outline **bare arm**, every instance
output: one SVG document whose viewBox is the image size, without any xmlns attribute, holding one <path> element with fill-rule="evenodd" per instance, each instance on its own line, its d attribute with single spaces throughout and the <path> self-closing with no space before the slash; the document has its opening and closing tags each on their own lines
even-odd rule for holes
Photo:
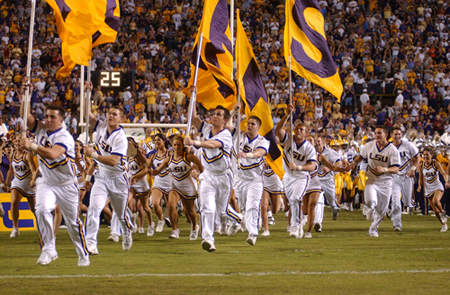
<svg viewBox="0 0 450 295">
<path fill-rule="evenodd" d="M 418 185 L 417 192 L 420 192 L 423 184 L 423 176 L 422 169 L 419 168 L 419 180 Z"/>
<path fill-rule="evenodd" d="M 193 154 L 189 154 L 187 155 L 187 159 L 189 162 L 193 162 L 198 168 L 201 174 L 204 170 L 204 169 L 202 165 L 200 160 L 194 155 Z"/>
<path fill-rule="evenodd" d="M 58 144 L 55 144 L 51 147 L 47 147 L 36 145 L 33 147 L 36 149 L 35 152 L 42 157 L 46 159 L 52 160 L 52 161 L 56 159 L 66 152 L 66 149 L 62 146 Z M 26 149 L 31 152 L 32 145 L 29 139 L 23 137 L 20 141 L 20 145 L 21 147 Z"/>
<path fill-rule="evenodd" d="M 169 158 L 170 157 L 166 157 L 162 163 L 161 164 L 161 165 L 154 169 L 150 169 L 151 175 L 157 175 L 168 166 Z"/>
<path fill-rule="evenodd" d="M 437 161 L 435 161 L 436 166 L 443 177 L 445 181 L 446 185 L 448 181 L 448 176 L 442 167 L 442 165 Z"/>
<path fill-rule="evenodd" d="M 10 158 L 10 163 L 9 168 L 7 174 L 6 180 L 4 181 L 5 185 L 9 187 L 11 185 L 11 181 L 13 176 L 13 169 L 12 165 L 13 159 L 13 153 Z"/>
<path fill-rule="evenodd" d="M 336 162 L 334 165 L 329 162 L 326 158 L 326 157 L 321 154 L 319 154 L 319 161 L 326 167 L 335 172 L 344 172 L 342 173 L 348 172 L 347 170 L 341 167 L 341 161 Z"/>
<path fill-rule="evenodd" d="M 237 155 L 238 158 L 249 158 L 254 159 L 258 158 L 263 157 L 267 154 L 266 150 L 262 148 L 257 148 L 256 150 L 250 153 L 239 152 Z"/>
<path fill-rule="evenodd" d="M 34 156 L 32 152 L 29 152 L 26 157 L 29 164 L 30 170 L 31 170 L 32 178 L 30 183 L 30 187 L 34 187 L 35 186 L 35 182 L 39 174 L 39 170 L 38 170 L 34 161 Z"/>
<path fill-rule="evenodd" d="M 25 114 L 24 113 L 24 106 L 23 102 L 20 106 L 20 114 L 22 118 L 26 118 L 24 116 L 26 115 L 27 117 L 27 125 L 28 129 L 32 130 L 34 127 L 36 122 L 34 116 L 31 115 L 30 110 L 30 106 L 29 104 L 28 106 L 28 110 L 27 114 Z M 28 103 L 30 104 L 30 102 Z"/>
</svg>

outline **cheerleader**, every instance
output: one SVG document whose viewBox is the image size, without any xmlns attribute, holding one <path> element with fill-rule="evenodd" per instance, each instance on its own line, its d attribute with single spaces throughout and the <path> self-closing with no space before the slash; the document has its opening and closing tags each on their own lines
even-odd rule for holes
<svg viewBox="0 0 450 295">
<path fill-rule="evenodd" d="M 149 184 L 146 177 L 148 171 L 146 167 L 136 161 L 135 158 L 129 158 L 129 169 L 128 171 L 130 179 L 131 184 L 130 195 L 130 199 L 136 199 L 134 208 L 132 208 L 132 212 L 135 212 L 138 206 L 138 200 L 140 202 L 149 222 L 147 236 L 154 236 L 155 225 L 152 219 L 152 214 L 151 210 L 149 206 L 149 195 L 150 189 Z M 143 215 L 139 214 L 141 215 L 141 222 L 143 219 Z M 129 207 L 131 208 L 130 204 L 129 200 Z M 142 229 L 140 225 L 139 230 Z"/>
<path fill-rule="evenodd" d="M 86 187 L 84 186 L 84 182 L 87 168 L 92 165 L 92 160 L 83 154 L 82 155 L 83 143 L 79 140 L 75 140 L 75 164 L 77 179 L 78 186 L 80 193 L 80 202 L 79 206 L 80 210 L 85 211 L 89 210 L 87 206 L 83 204 L 83 200 L 86 194 Z"/>
<path fill-rule="evenodd" d="M 441 232 L 447 231 L 447 219 L 445 211 L 442 208 L 440 201 L 443 195 L 444 191 L 444 187 L 439 179 L 439 172 L 443 175 L 446 180 L 445 186 L 448 187 L 450 184 L 448 181 L 448 175 L 444 171 L 441 166 L 439 162 L 433 159 L 434 153 L 433 149 L 429 147 L 426 147 L 423 152 L 423 161 L 420 166 L 419 173 L 419 183 L 417 191 L 420 192 L 424 183 L 424 196 L 428 199 L 431 206 L 436 216 L 442 225 Z"/>
<path fill-rule="evenodd" d="M 156 232 L 162 232 L 165 222 L 163 217 L 163 213 L 161 205 L 161 201 L 164 197 L 167 199 L 172 186 L 172 175 L 167 167 L 159 172 L 155 177 L 153 186 L 151 192 L 153 207 L 158 218 L 158 222 L 156 228 Z M 155 150 L 150 154 L 150 158 L 144 165 L 147 167 L 151 167 L 155 169 L 161 165 L 166 159 L 170 158 L 171 153 L 168 149 L 168 143 L 164 134 L 158 133 L 155 137 Z"/>
<path fill-rule="evenodd" d="M 181 200 L 186 212 L 191 225 L 190 240 L 196 240 L 198 237 L 197 215 L 194 209 L 195 199 L 198 197 L 196 188 L 191 177 L 192 163 L 198 166 L 200 173 L 203 172 L 203 167 L 199 159 L 192 154 L 186 152 L 183 139 L 180 135 L 175 135 L 172 141 L 174 154 L 164 160 L 157 168 L 152 171 L 152 174 L 159 174 L 167 169 L 171 171 L 173 178 L 172 188 L 170 191 L 168 201 L 169 216 L 173 229 L 169 237 L 177 239 L 179 238 L 178 220 L 178 214 L 176 208 L 176 204 Z"/>
<path fill-rule="evenodd" d="M 11 187 L 11 212 L 13 225 L 13 229 L 10 236 L 12 238 L 16 238 L 20 233 L 18 228 L 19 218 L 19 203 L 23 197 L 27 198 L 30 210 L 34 213 L 35 211 L 35 182 L 37 175 L 37 170 L 32 153 L 25 150 L 19 147 L 19 143 L 21 138 L 18 134 L 16 137 L 15 149 L 10 158 L 10 167 L 8 171 L 6 182 L 6 186 Z"/>
<path fill-rule="evenodd" d="M 269 225 L 275 225 L 274 219 L 272 214 L 276 214 L 279 210 L 281 206 L 281 200 L 280 202 L 281 195 L 284 195 L 284 188 L 281 180 L 278 176 L 267 163 L 265 159 L 265 168 L 263 176 L 263 180 L 264 188 L 262 200 L 261 205 L 261 215 L 262 223 L 264 230 L 261 236 L 270 236 Z M 271 210 L 269 210 L 269 202 L 271 205 Z"/>
</svg>

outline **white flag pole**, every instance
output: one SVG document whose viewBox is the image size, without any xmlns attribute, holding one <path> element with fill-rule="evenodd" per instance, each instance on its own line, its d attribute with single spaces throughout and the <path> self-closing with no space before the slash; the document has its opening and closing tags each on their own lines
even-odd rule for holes
<svg viewBox="0 0 450 295">
<path fill-rule="evenodd" d="M 293 131 L 294 133 L 293 126 L 293 113 L 290 113 L 289 119 L 290 141 L 291 149 L 290 154 L 290 158 L 292 164 L 293 162 L 293 148 L 294 150 L 293 141 Z M 290 55 L 288 60 L 289 62 L 289 107 L 293 104 L 292 99 L 292 78 L 291 61 L 291 57 Z"/>
</svg>

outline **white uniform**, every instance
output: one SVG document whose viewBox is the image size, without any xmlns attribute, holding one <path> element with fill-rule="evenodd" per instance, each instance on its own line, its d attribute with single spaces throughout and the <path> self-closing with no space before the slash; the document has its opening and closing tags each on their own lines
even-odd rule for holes
<svg viewBox="0 0 450 295">
<path fill-rule="evenodd" d="M 360 155 L 363 159 L 368 159 L 368 164 L 366 174 L 367 179 L 365 191 L 364 195 L 365 195 L 366 206 L 369 208 L 369 212 L 368 216 L 373 216 L 372 224 L 369 230 L 369 234 L 377 232 L 377 228 L 387 212 L 392 189 L 393 177 L 392 173 L 379 173 L 374 170 L 378 166 L 385 168 L 400 166 L 400 156 L 396 147 L 389 142 L 384 148 L 380 150 L 377 145 L 376 141 L 371 141 L 364 146 L 361 150 Z"/>
<path fill-rule="evenodd" d="M 340 208 L 336 202 L 336 184 L 334 178 L 334 171 L 323 172 L 323 166 L 320 162 L 318 171 L 319 175 L 319 179 L 321 183 L 321 186 L 324 192 L 325 197 L 329 205 L 334 209 L 340 210 Z M 338 153 L 332 149 L 328 147 L 324 147 L 322 152 L 319 152 L 333 165 L 342 160 Z"/>
<path fill-rule="evenodd" d="M 392 209 L 392 219 L 394 228 L 397 227 L 402 227 L 401 216 L 402 211 L 401 204 L 400 200 L 402 200 L 406 207 L 415 207 L 411 205 L 412 196 L 413 182 L 413 178 L 409 177 L 408 174 L 412 166 L 413 158 L 418 155 L 418 150 L 416 146 L 411 142 L 406 140 L 402 140 L 400 144 L 397 148 L 399 152 L 400 158 L 400 166 L 399 171 L 394 177 L 392 192 L 392 201 L 391 205 Z"/>
<path fill-rule="evenodd" d="M 249 158 L 245 158 L 239 159 L 234 179 L 233 186 L 235 193 L 241 209 L 245 212 L 245 224 L 250 236 L 257 236 L 259 231 L 260 205 L 264 189 L 263 183 L 264 161 L 264 156 L 255 159 Z M 267 155 L 270 144 L 263 136 L 257 135 L 252 141 L 245 132 L 241 132 L 240 141 L 238 143 L 238 136 L 234 131 L 233 139 L 236 145 L 240 145 L 239 150 L 245 153 L 251 153 L 259 149 L 263 149 Z"/>
<path fill-rule="evenodd" d="M 294 148 L 291 148 L 291 142 L 286 132 L 281 144 L 284 146 L 283 153 L 283 168 L 285 172 L 283 180 L 286 196 L 289 200 L 291 213 L 291 228 L 300 226 L 301 212 L 300 203 L 307 189 L 310 179 L 310 172 L 306 171 L 292 171 L 289 166 L 290 164 L 290 154 L 292 149 L 293 152 L 294 163 L 298 166 L 303 166 L 311 162 L 315 162 L 317 165 L 315 148 L 305 139 L 299 146 L 293 141 Z"/>
<path fill-rule="evenodd" d="M 433 160 L 430 166 L 425 166 L 424 161 L 421 165 L 421 167 L 424 179 L 424 185 L 425 189 L 424 192 L 424 196 L 427 198 L 437 191 L 444 191 L 444 188 L 439 178 L 440 173 L 436 165 L 436 160 Z"/>
<path fill-rule="evenodd" d="M 144 177 L 143 177 L 139 180 L 135 184 L 131 185 L 131 190 L 137 198 L 138 197 L 142 195 L 147 196 L 149 196 L 148 195 L 150 188 L 145 174 Z M 142 169 L 140 164 L 136 162 L 135 158 L 129 158 L 128 165 L 129 169 L 128 170 L 128 177 L 129 179 L 133 176 L 140 172 L 141 172 Z"/>
<path fill-rule="evenodd" d="M 161 171 L 158 175 L 155 176 L 153 185 L 152 189 L 156 189 L 160 191 L 163 195 L 167 196 L 172 188 L 172 175 L 168 167 L 165 168 L 165 169 Z M 165 159 L 170 157 L 169 150 L 166 150 L 165 154 L 159 157 L 157 152 L 153 161 L 153 167 L 151 168 L 155 169 L 161 165 L 164 161 Z"/>
<path fill-rule="evenodd" d="M 316 169 L 314 171 L 310 172 L 310 176 L 311 178 L 306 191 L 306 194 L 317 192 L 322 192 L 322 189 L 321 184 L 319 178 L 319 165 L 316 165 Z"/>
<path fill-rule="evenodd" d="M 88 259 L 88 254 L 82 221 L 78 218 L 79 196 L 79 191 L 76 182 L 75 165 L 74 161 L 75 153 L 75 145 L 74 140 L 70 133 L 63 128 L 61 128 L 50 133 L 46 131 L 43 123 L 36 121 L 34 129 L 31 132 L 35 134 L 38 146 L 49 147 L 56 145 L 63 147 L 65 152 L 53 161 L 39 156 L 38 164 L 41 175 L 36 182 L 36 215 L 41 246 L 43 251 L 49 251 L 56 254 L 52 212 L 58 203 L 65 221 L 70 236 L 75 246 L 79 258 Z"/>
<path fill-rule="evenodd" d="M 85 190 L 84 185 L 84 181 L 80 182 L 80 180 L 82 177 L 82 172 L 80 171 L 79 170 L 77 165 L 75 164 L 76 173 L 77 177 L 77 182 L 79 189 L 84 191 Z M 80 161 L 80 165 L 82 166 L 85 171 L 86 169 L 86 157 L 87 156 L 83 155 L 82 156 L 79 161 Z"/>
<path fill-rule="evenodd" d="M 33 188 L 30 187 L 30 183 L 32 179 L 32 175 L 30 167 L 28 162 L 26 158 L 28 151 L 24 151 L 24 153 L 19 157 L 15 151 L 12 157 L 13 161 L 12 162 L 12 166 L 14 173 L 14 177 L 11 185 L 11 189 L 15 189 L 21 193 L 24 196 L 28 198 L 31 197 L 35 197 L 36 189 L 35 187 Z"/>
<path fill-rule="evenodd" d="M 193 199 L 197 198 L 197 190 L 194 183 L 193 179 L 191 177 L 191 163 L 186 159 L 186 152 L 182 157 L 176 160 L 174 159 L 174 155 L 171 156 L 169 162 L 168 167 L 171 172 L 173 178 L 172 185 L 172 190 L 178 193 L 182 197 L 186 199 Z"/>
<path fill-rule="evenodd" d="M 263 178 L 264 190 L 271 194 L 284 194 L 284 189 L 283 184 L 281 180 L 277 174 L 275 173 L 271 167 L 267 165 L 266 169 L 264 171 Z"/>
<path fill-rule="evenodd" d="M 97 153 L 101 156 L 108 156 L 115 155 L 121 158 L 115 166 L 106 165 L 97 160 L 99 168 L 99 172 L 96 176 L 91 192 L 90 204 L 86 219 L 86 239 L 89 246 L 93 245 L 97 246 L 97 238 L 100 222 L 100 214 L 104 207 L 109 195 L 111 204 L 119 219 L 122 225 L 122 230 L 124 237 L 129 236 L 133 225 L 130 217 L 127 211 L 127 203 L 130 187 L 127 172 L 128 164 L 126 158 L 128 146 L 128 142 L 125 133 L 121 127 L 109 133 L 107 130 L 108 126 L 107 122 L 102 122 L 98 121 L 93 131 L 96 131 L 95 146 Z"/>
<path fill-rule="evenodd" d="M 204 168 L 204 172 L 200 176 L 199 198 L 202 230 L 201 229 L 202 240 L 214 241 L 213 235 L 214 231 L 214 227 L 215 213 L 222 219 L 224 218 L 241 223 L 240 215 L 228 205 L 231 193 L 232 176 L 229 171 L 230 161 L 230 157 L 232 146 L 232 136 L 228 129 L 224 129 L 213 136 L 212 131 L 212 125 L 208 123 L 203 122 L 199 131 L 202 133 L 205 140 L 214 140 L 221 143 L 221 147 L 212 149 L 202 148 L 202 152 L 201 161 Z"/>
</svg>

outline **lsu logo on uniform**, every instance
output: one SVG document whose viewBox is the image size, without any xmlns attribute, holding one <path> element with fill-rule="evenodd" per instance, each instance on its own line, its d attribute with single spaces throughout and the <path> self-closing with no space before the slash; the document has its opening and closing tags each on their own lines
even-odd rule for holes
<svg viewBox="0 0 450 295">
<path fill-rule="evenodd" d="M 252 148 L 246 145 L 245 147 L 244 145 L 243 151 L 244 153 L 248 153 L 252 152 Z"/>
<path fill-rule="evenodd" d="M 403 158 L 407 156 L 406 153 L 406 151 L 401 152 L 399 153 L 401 158 Z"/>
<path fill-rule="evenodd" d="M 430 171 L 432 172 L 427 172 L 425 173 L 425 177 L 430 178 L 436 176 L 437 172 L 438 171 Z"/>
<path fill-rule="evenodd" d="M 375 161 L 377 161 L 384 162 L 384 163 L 388 162 L 388 158 L 387 156 L 383 156 L 379 154 L 374 154 L 370 153 L 369 156 L 369 158 Z"/>
<path fill-rule="evenodd" d="M 188 167 L 186 166 L 178 167 L 178 166 L 174 168 L 174 172 L 178 173 L 187 171 Z"/>
<path fill-rule="evenodd" d="M 293 158 L 301 162 L 302 161 L 304 161 L 305 157 L 306 156 L 295 152 L 293 154 Z"/>
</svg>

